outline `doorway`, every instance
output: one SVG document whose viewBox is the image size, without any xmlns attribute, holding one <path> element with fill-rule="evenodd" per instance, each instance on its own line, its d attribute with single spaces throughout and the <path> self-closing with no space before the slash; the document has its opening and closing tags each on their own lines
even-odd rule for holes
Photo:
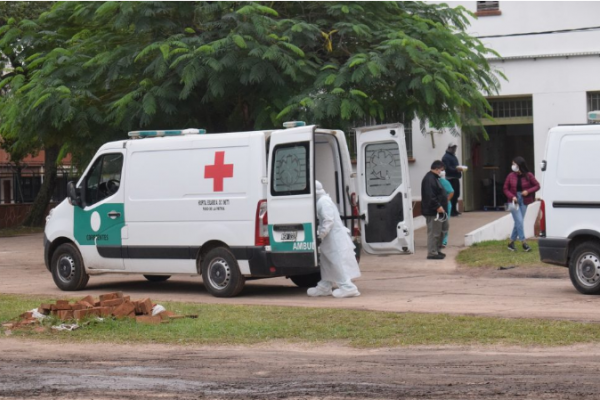
<svg viewBox="0 0 600 400">
<path fill-rule="evenodd" d="M 464 175 L 465 191 L 463 195 L 465 211 L 498 210 L 505 210 L 506 198 L 503 192 L 503 185 L 506 177 L 511 171 L 512 160 L 517 156 L 522 156 L 526 161 L 531 171 L 535 165 L 534 154 L 533 123 L 521 124 L 493 125 L 485 126 L 490 140 L 485 140 L 481 134 L 476 137 L 464 137 L 464 152 L 463 157 L 469 169 Z"/>
</svg>

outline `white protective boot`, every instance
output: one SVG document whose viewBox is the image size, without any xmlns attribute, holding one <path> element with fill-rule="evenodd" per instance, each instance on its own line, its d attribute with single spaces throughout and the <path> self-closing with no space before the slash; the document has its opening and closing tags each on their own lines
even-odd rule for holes
<svg viewBox="0 0 600 400">
<path fill-rule="evenodd" d="M 337 285 L 340 287 L 332 292 L 333 297 L 340 298 L 358 297 L 360 294 L 357 287 L 353 284 L 351 280 Z"/>
<path fill-rule="evenodd" d="M 332 283 L 327 281 L 320 281 L 317 285 L 316 287 L 310 288 L 307 291 L 307 295 L 311 297 L 318 297 L 331 296 L 332 294 Z"/>
</svg>

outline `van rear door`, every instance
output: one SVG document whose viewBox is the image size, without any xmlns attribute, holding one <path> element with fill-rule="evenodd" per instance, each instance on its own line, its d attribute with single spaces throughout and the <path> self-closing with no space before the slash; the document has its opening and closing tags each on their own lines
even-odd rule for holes
<svg viewBox="0 0 600 400">
<path fill-rule="evenodd" d="M 314 180 L 314 126 L 302 126 L 273 132 L 270 137 L 268 170 L 269 186 L 267 197 L 268 225 L 271 250 L 271 259 L 273 266 L 280 268 L 293 267 L 314 267 L 318 266 L 316 239 L 316 218 Z"/>
<path fill-rule="evenodd" d="M 361 238 L 363 247 L 369 254 L 389 254 L 414 253 L 414 238 L 412 208 L 412 199 L 408 167 L 408 162 L 403 125 L 398 123 L 385 125 L 356 128 L 357 152 L 357 174 L 359 198 L 359 204 L 361 212 Z"/>
</svg>

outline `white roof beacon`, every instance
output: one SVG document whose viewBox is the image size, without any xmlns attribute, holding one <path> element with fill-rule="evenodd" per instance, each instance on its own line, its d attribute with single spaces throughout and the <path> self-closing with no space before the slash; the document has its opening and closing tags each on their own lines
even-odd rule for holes
<svg viewBox="0 0 600 400">
<path fill-rule="evenodd" d="M 130 133 L 129 131 L 128 136 L 135 139 L 138 138 L 161 137 L 170 136 L 178 136 L 196 134 L 206 134 L 206 129 L 189 128 L 187 129 L 165 130 L 132 131 Z"/>
<path fill-rule="evenodd" d="M 288 129 L 291 128 L 297 127 L 306 126 L 306 123 L 303 121 L 288 121 L 283 123 L 284 128 Z"/>
<path fill-rule="evenodd" d="M 595 123 L 600 122 L 600 111 L 591 111 L 589 112 L 588 113 L 588 120 L 591 121 Z"/>
</svg>

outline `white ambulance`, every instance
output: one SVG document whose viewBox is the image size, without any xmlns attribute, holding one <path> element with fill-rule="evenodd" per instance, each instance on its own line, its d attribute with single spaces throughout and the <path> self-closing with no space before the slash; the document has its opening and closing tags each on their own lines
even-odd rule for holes
<svg viewBox="0 0 600 400">
<path fill-rule="evenodd" d="M 548 133 L 545 157 L 542 163 L 543 178 L 541 187 L 542 213 L 539 247 L 540 258 L 544 262 L 568 267 L 570 278 L 575 288 L 583 294 L 600 294 L 600 177 L 597 166 L 597 160 L 600 155 L 600 125 L 597 123 L 588 125 L 568 125 L 552 128 Z M 600 110 L 588 113 L 588 119 L 600 123 Z"/>
<path fill-rule="evenodd" d="M 309 126 L 300 121 L 285 124 L 283 130 L 212 134 L 197 129 L 129 132 L 131 139 L 107 143 L 100 148 L 76 185 L 70 181 L 68 188 L 68 198 L 50 212 L 45 229 L 45 262 L 58 288 L 68 291 L 84 289 L 91 275 L 110 273 L 141 274 L 151 282 L 165 281 L 174 274 L 201 275 L 208 292 L 220 298 L 238 295 L 248 279 L 287 276 L 300 287 L 313 286 L 319 279 L 319 244 L 316 234 L 317 225 L 314 180 L 319 180 L 335 202 L 356 243 L 371 254 L 398 254 L 414 252 L 411 192 L 403 126 L 399 124 L 382 125 L 357 129 L 357 173 L 353 173 L 344 132 Z"/>
</svg>

